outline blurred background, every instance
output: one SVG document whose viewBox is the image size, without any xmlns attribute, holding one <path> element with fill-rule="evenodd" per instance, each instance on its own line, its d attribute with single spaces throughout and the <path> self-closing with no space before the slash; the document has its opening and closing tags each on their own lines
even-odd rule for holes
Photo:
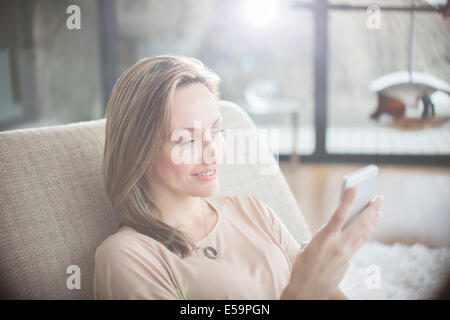
<svg viewBox="0 0 450 320">
<path fill-rule="evenodd" d="M 236 103 L 249 113 L 259 127 L 280 129 L 279 152 L 280 166 L 312 230 L 321 226 L 338 203 L 343 175 L 371 163 L 381 167 L 377 193 L 385 195 L 384 216 L 373 238 L 385 242 L 422 243 L 431 247 L 450 246 L 450 121 L 450 90 L 450 22 L 447 1 L 415 0 L 376 1 L 352 0 L 286 1 L 278 0 L 136 0 L 132 1 L 118 0 L 0 0 L 0 131 L 46 126 L 101 119 L 114 83 L 122 72 L 141 58 L 162 54 L 179 54 L 196 57 L 221 77 L 221 98 Z"/>
</svg>

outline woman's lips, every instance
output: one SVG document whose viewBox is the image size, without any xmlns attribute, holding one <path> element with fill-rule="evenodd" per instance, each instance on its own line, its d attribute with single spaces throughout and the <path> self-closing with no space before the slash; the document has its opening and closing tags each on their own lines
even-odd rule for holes
<svg viewBox="0 0 450 320">
<path fill-rule="evenodd" d="M 217 171 L 218 170 L 214 169 L 212 174 L 210 175 L 203 175 L 193 174 L 191 175 L 198 179 L 204 181 L 209 181 L 215 179 L 217 175 Z M 207 170 L 206 172 L 208 172 Z"/>
</svg>

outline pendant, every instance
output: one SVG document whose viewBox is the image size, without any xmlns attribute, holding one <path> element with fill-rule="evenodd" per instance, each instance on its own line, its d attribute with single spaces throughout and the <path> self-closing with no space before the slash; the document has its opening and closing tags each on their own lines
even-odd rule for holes
<svg viewBox="0 0 450 320">
<path fill-rule="evenodd" d="M 208 247 L 205 247 L 203 251 L 206 257 L 211 258 L 209 259 L 214 259 L 216 258 L 218 254 L 216 250 L 212 247 L 210 246 L 206 246 Z"/>
</svg>

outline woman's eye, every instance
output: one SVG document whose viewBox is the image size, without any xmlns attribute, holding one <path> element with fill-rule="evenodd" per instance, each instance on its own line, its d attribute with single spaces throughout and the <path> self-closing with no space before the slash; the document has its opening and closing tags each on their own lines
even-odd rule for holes
<svg viewBox="0 0 450 320">
<path fill-rule="evenodd" d="M 178 144 L 181 146 L 183 146 L 191 144 L 191 143 L 195 141 L 192 139 L 191 140 L 183 141 L 179 142 Z"/>
<path fill-rule="evenodd" d="M 215 128 L 215 133 L 223 133 L 224 131 L 224 129 L 217 128 L 216 130 Z"/>
<path fill-rule="evenodd" d="M 183 146 L 188 145 L 194 142 L 196 140 L 190 139 L 192 140 L 180 141 L 178 144 L 178 145 Z M 217 128 L 215 129 L 213 129 L 213 134 L 223 133 L 225 130 L 226 129 Z"/>
</svg>

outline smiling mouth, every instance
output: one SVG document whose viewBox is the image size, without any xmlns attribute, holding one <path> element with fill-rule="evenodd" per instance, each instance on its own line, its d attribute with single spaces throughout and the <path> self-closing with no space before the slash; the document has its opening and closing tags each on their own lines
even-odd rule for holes
<svg viewBox="0 0 450 320">
<path fill-rule="evenodd" d="M 215 174 L 216 170 L 217 169 L 212 169 L 214 170 L 207 171 L 200 173 L 196 174 L 192 174 L 192 175 L 197 176 L 210 176 Z"/>
</svg>

